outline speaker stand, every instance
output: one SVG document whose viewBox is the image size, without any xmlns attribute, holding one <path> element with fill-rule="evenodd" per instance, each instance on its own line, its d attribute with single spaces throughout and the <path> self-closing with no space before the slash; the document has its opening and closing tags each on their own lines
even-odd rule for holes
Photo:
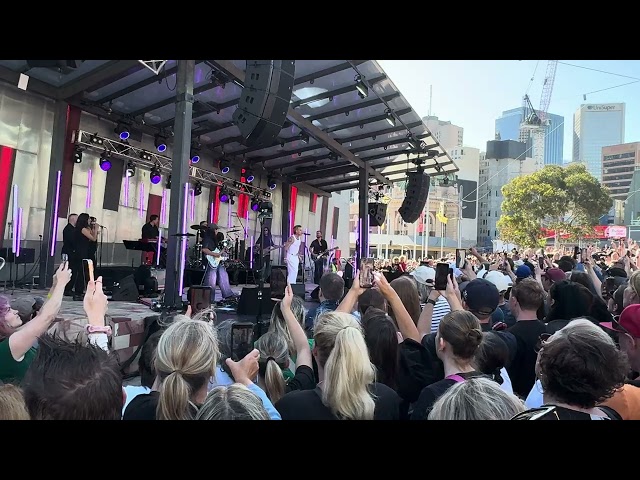
<svg viewBox="0 0 640 480">
<path fill-rule="evenodd" d="M 264 272 L 259 273 L 257 297 L 258 305 L 256 319 L 256 331 L 255 340 L 261 337 L 264 332 L 264 323 L 262 319 L 263 307 L 264 283 Z M 263 232 L 260 236 L 260 266 L 262 270 L 264 266 L 264 259 L 263 255 L 264 247 L 264 235 Z M 260 227 L 262 233 L 264 230 L 264 223 L 265 217 L 259 214 L 258 218 L 260 222 Z"/>
</svg>

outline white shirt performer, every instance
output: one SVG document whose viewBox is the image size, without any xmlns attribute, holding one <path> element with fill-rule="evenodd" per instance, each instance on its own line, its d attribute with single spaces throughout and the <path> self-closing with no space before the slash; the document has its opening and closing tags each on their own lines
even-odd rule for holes
<svg viewBox="0 0 640 480">
<path fill-rule="evenodd" d="M 299 224 L 293 227 L 293 234 L 286 242 L 284 246 L 285 260 L 287 267 L 287 282 L 290 284 L 295 284 L 297 279 L 298 268 L 300 260 L 299 257 L 299 253 L 301 244 L 302 228 Z"/>
</svg>

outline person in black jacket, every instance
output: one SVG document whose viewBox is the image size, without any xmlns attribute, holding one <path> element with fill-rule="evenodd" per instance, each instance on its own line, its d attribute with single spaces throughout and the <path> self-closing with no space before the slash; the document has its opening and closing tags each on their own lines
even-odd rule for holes
<svg viewBox="0 0 640 480">
<path fill-rule="evenodd" d="M 68 223 L 63 230 L 63 236 L 62 259 L 64 261 L 69 261 L 75 250 L 74 243 L 74 238 L 75 226 L 77 221 L 78 215 L 74 213 L 68 216 Z M 68 296 L 72 295 L 72 290 L 74 285 L 73 274 L 72 272 L 72 279 L 66 286 L 64 294 Z"/>
</svg>

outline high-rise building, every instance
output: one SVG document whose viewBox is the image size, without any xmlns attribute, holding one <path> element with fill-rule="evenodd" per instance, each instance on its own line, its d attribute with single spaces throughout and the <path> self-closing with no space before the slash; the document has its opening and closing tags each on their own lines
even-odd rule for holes
<svg viewBox="0 0 640 480">
<path fill-rule="evenodd" d="M 601 182 L 602 178 L 602 151 L 603 147 L 623 144 L 625 135 L 625 103 L 616 103 L 612 104 L 582 104 L 574 114 L 573 124 L 573 161 L 584 163 L 588 171 Z"/>
<path fill-rule="evenodd" d="M 602 148 L 602 184 L 608 187 L 612 198 L 619 200 L 624 200 L 630 192 L 630 188 L 633 175 L 636 166 L 640 166 L 640 142 L 635 142 L 626 144 L 607 146 Z"/>
<path fill-rule="evenodd" d="M 450 150 L 449 154 L 460 170 L 456 173 L 459 191 L 459 201 L 462 202 L 460 231 L 463 246 L 473 246 L 477 240 L 477 233 L 478 223 L 477 219 L 478 209 L 478 204 L 477 200 L 478 196 L 479 168 L 482 154 L 479 149 L 465 146 L 466 147 L 457 147 Z"/>
<path fill-rule="evenodd" d="M 499 233 L 497 227 L 497 223 L 502 213 L 501 208 L 503 197 L 501 188 L 510 181 L 518 176 L 533 173 L 538 169 L 534 159 L 525 156 L 526 144 L 512 140 L 488 141 L 485 159 L 480 161 L 478 197 L 478 246 L 491 248 L 494 241 L 499 240 Z"/>
<path fill-rule="evenodd" d="M 437 116 L 427 116 L 422 119 L 428 129 L 432 134 L 436 141 L 449 153 L 452 148 L 463 146 L 463 128 L 455 125 L 448 121 L 439 120 Z"/>
<path fill-rule="evenodd" d="M 546 118 L 550 121 L 545 131 L 544 158 L 544 165 L 563 165 L 564 125 L 564 117 L 555 114 L 547 113 Z M 523 108 L 519 107 L 502 112 L 502 116 L 495 121 L 496 139 L 503 140 L 513 140 L 518 141 L 520 137 L 520 125 L 522 122 Z M 531 156 L 531 151 L 526 154 Z M 532 147 L 528 143 L 527 148 Z"/>
</svg>

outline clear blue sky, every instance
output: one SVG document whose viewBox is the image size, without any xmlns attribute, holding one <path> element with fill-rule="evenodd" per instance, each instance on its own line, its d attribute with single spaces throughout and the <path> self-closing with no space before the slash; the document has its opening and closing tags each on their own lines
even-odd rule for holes
<svg viewBox="0 0 640 480">
<path fill-rule="evenodd" d="M 429 85 L 433 86 L 432 114 L 464 128 L 464 145 L 486 150 L 486 141 L 494 139 L 495 121 L 503 111 L 521 106 L 522 98 L 527 90 L 534 106 L 538 109 L 548 60 L 453 61 L 439 60 L 380 60 L 379 62 L 387 74 L 420 116 L 427 116 L 429 109 Z M 640 61 L 632 60 L 560 60 L 571 64 L 612 73 L 634 77 L 638 83 L 595 93 L 588 93 L 634 81 L 634 79 L 558 64 L 549 112 L 564 117 L 564 159 L 571 160 L 573 125 L 573 114 L 582 103 L 626 103 L 625 142 L 640 141 Z M 537 65 L 534 80 L 528 87 Z M 586 92 L 587 101 L 582 100 Z"/>
</svg>

